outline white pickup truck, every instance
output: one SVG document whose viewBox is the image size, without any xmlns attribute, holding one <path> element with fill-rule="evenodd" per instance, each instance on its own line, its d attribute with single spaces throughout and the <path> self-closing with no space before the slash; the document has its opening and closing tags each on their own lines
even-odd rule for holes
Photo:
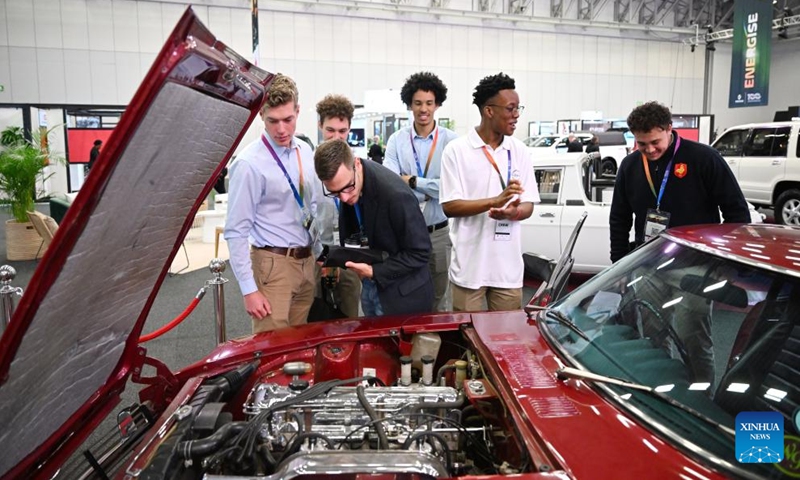
<svg viewBox="0 0 800 480">
<path fill-rule="evenodd" d="M 575 225 L 585 211 L 588 215 L 573 251 L 575 261 L 573 273 L 596 273 L 610 265 L 609 217 L 614 185 L 615 176 L 597 172 L 601 170 L 597 154 L 552 155 L 544 158 L 534 158 L 535 175 L 542 203 L 535 205 L 533 215 L 522 222 L 522 250 L 530 255 L 526 259 L 526 272 L 530 273 L 528 265 L 532 264 L 530 254 L 538 258 L 557 259 L 565 246 Z M 750 204 L 751 222 L 760 224 L 764 217 Z"/>
</svg>

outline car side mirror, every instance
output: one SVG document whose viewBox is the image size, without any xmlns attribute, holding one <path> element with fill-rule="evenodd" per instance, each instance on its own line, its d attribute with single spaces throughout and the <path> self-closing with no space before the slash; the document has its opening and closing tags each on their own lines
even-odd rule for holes
<svg viewBox="0 0 800 480">
<path fill-rule="evenodd" d="M 746 291 L 742 288 L 731 284 L 726 280 L 720 280 L 693 274 L 687 274 L 681 279 L 680 288 L 685 291 L 704 298 L 739 308 L 745 308 L 749 305 Z"/>
</svg>

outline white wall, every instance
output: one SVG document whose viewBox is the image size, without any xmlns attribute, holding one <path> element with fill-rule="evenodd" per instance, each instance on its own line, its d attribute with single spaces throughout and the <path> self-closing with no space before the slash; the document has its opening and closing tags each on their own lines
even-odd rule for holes
<svg viewBox="0 0 800 480">
<path fill-rule="evenodd" d="M 625 117 L 638 102 L 660 100 L 679 112 L 698 112 L 702 110 L 703 74 L 703 53 L 692 53 L 683 45 L 655 40 L 630 39 L 441 24 L 265 11 L 270 2 L 262 2 L 260 11 L 261 67 L 293 76 L 299 85 L 302 111 L 298 130 L 315 138 L 315 103 L 328 92 L 346 94 L 357 104 L 363 103 L 365 90 L 400 88 L 406 76 L 423 69 L 437 73 L 449 87 L 448 99 L 438 114 L 453 119 L 460 134 L 479 121 L 478 111 L 471 103 L 471 92 L 481 77 L 503 71 L 517 79 L 517 89 L 526 108 L 516 135 L 526 137 L 528 121 L 579 117 L 580 111 L 601 110 L 607 118 Z M 0 83 L 7 87 L 0 94 L 0 103 L 42 102 L 80 104 L 127 104 L 184 7 L 179 4 L 122 0 L 0 0 Z M 251 50 L 249 9 L 201 6 L 195 11 L 218 38 L 246 57 Z"/>
<path fill-rule="evenodd" d="M 800 105 L 800 87 L 797 82 L 800 78 L 800 40 L 796 39 L 787 40 L 773 39 L 771 59 L 769 94 L 769 105 L 761 107 L 728 108 L 732 47 L 730 43 L 718 45 L 714 55 L 713 70 L 711 113 L 715 115 L 715 128 L 720 134 L 724 129 L 737 125 L 755 122 L 768 122 L 773 120 L 775 111 L 785 110 L 789 106 Z"/>
</svg>

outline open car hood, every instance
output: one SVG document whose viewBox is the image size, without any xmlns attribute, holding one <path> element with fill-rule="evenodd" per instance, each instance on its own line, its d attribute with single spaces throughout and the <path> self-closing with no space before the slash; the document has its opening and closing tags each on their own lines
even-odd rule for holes
<svg viewBox="0 0 800 480">
<path fill-rule="evenodd" d="M 76 432 L 100 422 L 116 402 L 131 371 L 140 334 L 160 286 L 198 208 L 259 109 L 272 75 L 252 66 L 220 42 L 199 22 L 189 8 L 176 26 L 129 105 L 32 278 L 0 343 L 0 458 L 0 477 L 30 476 L 47 459 L 83 440 Z"/>
</svg>

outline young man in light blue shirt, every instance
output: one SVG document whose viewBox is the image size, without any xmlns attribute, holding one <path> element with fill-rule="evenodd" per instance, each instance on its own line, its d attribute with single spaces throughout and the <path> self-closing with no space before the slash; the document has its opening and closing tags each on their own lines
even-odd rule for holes
<svg viewBox="0 0 800 480">
<path fill-rule="evenodd" d="M 434 113 L 446 100 L 447 88 L 435 74 L 428 72 L 420 72 L 412 75 L 407 79 L 401 90 L 401 100 L 412 112 L 414 119 L 412 125 L 400 129 L 389 138 L 386 148 L 383 165 L 401 176 L 415 193 L 424 216 L 432 245 L 429 266 L 434 285 L 434 309 L 438 311 L 449 310 L 444 299 L 447 289 L 452 244 L 450 239 L 448 221 L 439 202 L 441 159 L 445 146 L 458 137 L 453 131 L 438 125 L 434 119 Z"/>
<path fill-rule="evenodd" d="M 253 334 L 306 323 L 313 299 L 315 282 L 315 259 L 318 253 L 318 226 L 314 224 L 322 187 L 314 169 L 313 154 L 308 144 L 294 137 L 299 110 L 297 86 L 289 77 L 278 75 L 269 88 L 261 114 L 266 127 L 260 138 L 243 149 L 231 167 L 229 200 L 224 235 L 229 247 L 232 268 L 244 298 L 245 308 L 253 322 Z"/>
</svg>

